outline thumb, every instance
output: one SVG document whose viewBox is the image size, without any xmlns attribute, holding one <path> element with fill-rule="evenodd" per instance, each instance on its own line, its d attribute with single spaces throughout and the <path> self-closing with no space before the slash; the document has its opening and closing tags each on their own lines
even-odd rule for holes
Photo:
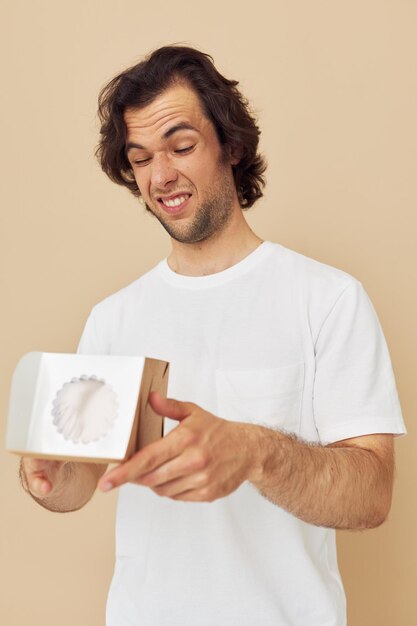
<svg viewBox="0 0 417 626">
<path fill-rule="evenodd" d="M 181 421 L 191 414 L 193 407 L 192 403 L 182 402 L 174 399 L 164 398 L 159 392 L 153 391 L 149 393 L 148 401 L 152 409 L 159 415 L 180 421 Z"/>
</svg>

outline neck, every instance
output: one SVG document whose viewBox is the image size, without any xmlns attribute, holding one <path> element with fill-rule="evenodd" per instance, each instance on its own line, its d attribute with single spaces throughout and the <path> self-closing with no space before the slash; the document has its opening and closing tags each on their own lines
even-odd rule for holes
<svg viewBox="0 0 417 626">
<path fill-rule="evenodd" d="M 172 239 L 172 251 L 168 258 L 168 263 L 171 269 L 179 274 L 191 276 L 202 276 L 216 273 L 224 270 L 234 265 L 250 254 L 262 243 L 262 239 L 251 230 L 240 209 L 238 219 L 232 221 L 222 231 L 207 239 L 194 243 L 181 243 Z"/>
</svg>

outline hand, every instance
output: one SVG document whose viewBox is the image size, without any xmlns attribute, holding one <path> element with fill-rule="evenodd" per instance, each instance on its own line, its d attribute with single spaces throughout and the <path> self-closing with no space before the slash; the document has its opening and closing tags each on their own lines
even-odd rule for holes
<svg viewBox="0 0 417 626">
<path fill-rule="evenodd" d="M 22 460 L 22 467 L 26 480 L 28 489 L 33 496 L 39 498 L 44 498 L 55 494 L 63 485 L 68 474 L 68 468 L 69 462 L 61 461 L 56 461 L 45 459 L 40 459 L 25 457 Z"/>
<path fill-rule="evenodd" d="M 104 492 L 128 482 L 150 487 L 156 494 L 184 501 L 211 501 L 225 496 L 237 489 L 245 480 L 251 479 L 256 467 L 257 426 L 223 420 L 204 410 L 196 404 L 169 399 L 164 399 L 158 392 L 151 392 L 148 401 L 154 411 L 159 414 L 182 422 L 164 438 L 145 447 L 130 458 L 103 476 L 98 485 Z"/>
</svg>

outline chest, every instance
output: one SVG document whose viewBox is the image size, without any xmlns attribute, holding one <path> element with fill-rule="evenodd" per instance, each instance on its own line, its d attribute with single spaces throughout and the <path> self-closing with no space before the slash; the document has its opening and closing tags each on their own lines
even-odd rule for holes
<svg viewBox="0 0 417 626">
<path fill-rule="evenodd" d="M 256 422 L 267 426 L 284 428 L 298 434 L 305 394 L 309 395 L 314 371 L 314 357 L 306 323 L 295 292 L 261 289 L 255 284 L 252 289 L 205 293 L 186 292 L 167 293 L 163 299 L 148 296 L 124 311 L 117 325 L 118 330 L 113 339 L 112 351 L 124 354 L 140 354 L 169 361 L 171 365 L 168 395 L 181 400 L 194 402 L 225 419 Z"/>
</svg>

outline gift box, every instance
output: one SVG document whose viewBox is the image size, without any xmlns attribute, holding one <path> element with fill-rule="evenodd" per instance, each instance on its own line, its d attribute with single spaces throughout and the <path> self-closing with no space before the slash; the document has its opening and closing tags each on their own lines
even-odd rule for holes
<svg viewBox="0 0 417 626">
<path fill-rule="evenodd" d="M 163 436 L 163 418 L 155 413 L 147 402 L 150 391 L 156 390 L 166 397 L 170 364 L 165 361 L 139 356 L 87 355 L 32 352 L 21 358 L 14 372 L 10 396 L 7 435 L 7 450 L 22 456 L 90 462 L 119 462 L 127 459 L 138 450 Z"/>
</svg>

